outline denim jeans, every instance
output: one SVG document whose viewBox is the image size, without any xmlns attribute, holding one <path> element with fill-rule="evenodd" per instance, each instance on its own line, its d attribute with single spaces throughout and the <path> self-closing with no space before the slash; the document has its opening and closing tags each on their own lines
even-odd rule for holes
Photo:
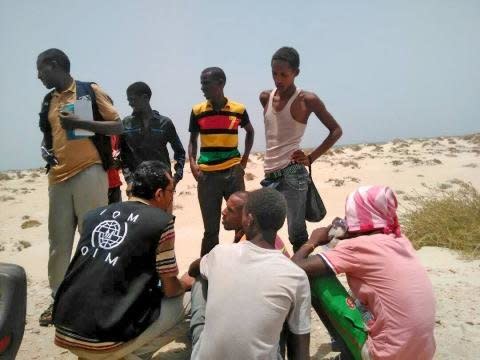
<svg viewBox="0 0 480 360">
<path fill-rule="evenodd" d="M 276 189 L 284 195 L 287 203 L 287 219 L 289 240 L 293 247 L 295 253 L 308 239 L 308 234 L 305 219 L 307 193 L 309 177 L 307 169 L 304 167 L 297 167 L 292 173 L 286 172 L 279 179 L 279 183 Z"/>
<path fill-rule="evenodd" d="M 198 197 L 201 210 L 204 227 L 204 234 L 201 247 L 201 256 L 205 255 L 219 243 L 219 236 L 221 212 L 222 199 L 227 200 L 232 193 L 245 190 L 244 177 L 244 170 L 239 164 L 223 171 L 207 172 L 202 172 L 198 180 L 197 191 L 198 189 Z"/>
</svg>

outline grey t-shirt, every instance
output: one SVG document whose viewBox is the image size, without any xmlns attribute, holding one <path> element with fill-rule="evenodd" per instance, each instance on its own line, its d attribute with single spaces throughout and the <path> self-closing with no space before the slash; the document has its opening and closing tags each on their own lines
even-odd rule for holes
<svg viewBox="0 0 480 360">
<path fill-rule="evenodd" d="M 238 244 L 218 245 L 207 255 L 202 258 L 200 265 L 201 274 L 209 283 L 204 329 L 192 352 L 192 359 L 276 359 L 279 339 L 283 324 L 287 319 L 290 330 L 295 334 L 301 335 L 310 333 L 310 287 L 306 273 L 279 251 L 261 248 L 247 241 Z"/>
</svg>

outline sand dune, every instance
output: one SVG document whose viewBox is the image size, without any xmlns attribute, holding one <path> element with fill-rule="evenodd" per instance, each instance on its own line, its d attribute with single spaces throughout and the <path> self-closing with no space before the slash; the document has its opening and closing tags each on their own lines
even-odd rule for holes
<svg viewBox="0 0 480 360">
<path fill-rule="evenodd" d="M 320 225 L 328 224 L 334 216 L 343 215 L 344 200 L 347 194 L 359 185 L 376 184 L 387 184 L 397 191 L 402 212 L 414 195 L 428 192 L 431 187 L 456 188 L 458 180 L 470 182 L 480 190 L 480 135 L 475 136 L 404 140 L 398 139 L 385 144 L 363 144 L 335 148 L 316 161 L 313 167 L 313 177 L 329 212 Z M 53 345 L 53 328 L 42 328 L 38 326 L 38 316 L 50 303 L 46 269 L 48 254 L 47 224 L 48 206 L 47 180 L 42 170 L 24 170 L 0 173 L 0 211 L 2 215 L 0 226 L 0 261 L 20 264 L 26 269 L 28 277 L 28 302 L 26 332 L 17 359 L 74 359 L 68 352 Z M 419 255 L 429 274 L 433 284 L 437 301 L 437 319 L 436 330 L 437 350 L 436 359 L 478 359 L 480 343 L 480 306 L 475 298 L 480 292 L 480 261 L 463 261 L 458 254 L 451 250 L 429 247 L 420 249 Z M 174 208 L 176 223 L 176 247 L 177 257 L 182 272 L 199 255 L 203 228 L 196 193 L 196 184 L 187 166 L 184 180 L 178 185 Z M 334 356 L 330 351 L 328 334 L 313 312 L 311 351 L 312 359 L 328 359 Z M 181 336 L 161 350 L 157 358 L 168 359 L 188 359 L 188 342 L 185 336 Z M 246 171 L 247 190 L 258 188 L 263 175 L 262 153 L 252 155 Z M 221 231 L 221 242 L 230 242 L 233 234 Z M 287 238 L 286 226 L 279 232 L 283 238 Z M 319 225 L 308 223 L 310 231 Z M 182 326 L 177 329 L 179 333 L 186 327 Z"/>
</svg>

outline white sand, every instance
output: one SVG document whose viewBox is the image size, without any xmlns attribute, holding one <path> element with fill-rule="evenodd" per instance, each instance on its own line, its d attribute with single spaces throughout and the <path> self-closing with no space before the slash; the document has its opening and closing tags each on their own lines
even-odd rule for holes
<svg viewBox="0 0 480 360">
<path fill-rule="evenodd" d="M 327 225 L 333 217 L 343 215 L 344 200 L 347 194 L 359 185 L 376 184 L 387 184 L 398 192 L 401 211 L 408 205 L 408 195 L 428 192 L 428 187 L 441 186 L 454 188 L 456 179 L 469 182 L 480 190 L 480 145 L 457 137 L 421 140 L 400 140 L 381 145 L 364 145 L 339 148 L 317 160 L 313 168 L 314 179 L 328 209 L 328 215 L 320 224 Z M 48 202 L 47 181 L 42 172 L 35 170 L 2 173 L 12 179 L 0 179 L 0 262 L 9 262 L 21 265 L 26 269 L 28 276 L 28 303 L 26 331 L 17 359 L 74 359 L 72 355 L 53 344 L 53 328 L 43 328 L 38 326 L 38 317 L 50 302 L 46 268 L 48 256 L 48 233 L 47 228 Z M 437 319 L 436 332 L 437 348 L 436 359 L 475 359 L 479 357 L 480 339 L 480 306 L 475 298 L 480 292 L 480 261 L 463 261 L 455 251 L 430 247 L 421 249 L 418 253 L 429 274 L 434 287 L 437 301 Z M 196 192 L 196 184 L 187 166 L 184 179 L 178 186 L 175 202 L 176 228 L 176 251 L 181 271 L 185 271 L 189 265 L 199 254 L 203 228 Z M 331 359 L 328 334 L 313 312 L 311 351 L 312 359 Z M 258 188 L 263 175 L 262 154 L 253 154 L 247 170 L 247 190 Z M 163 349 L 157 358 L 168 359 L 188 359 L 187 338 L 183 336 Z M 39 222 L 38 226 L 22 229 L 21 224 L 28 220 L 35 220 Z M 232 234 L 221 230 L 221 242 L 232 242 Z M 283 238 L 288 239 L 285 225 L 280 233 Z M 309 231 L 320 225 L 308 223 Z"/>
</svg>

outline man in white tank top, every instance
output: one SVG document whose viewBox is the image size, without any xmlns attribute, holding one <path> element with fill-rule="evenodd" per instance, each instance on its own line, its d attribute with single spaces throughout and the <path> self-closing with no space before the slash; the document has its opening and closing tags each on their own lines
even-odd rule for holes
<svg viewBox="0 0 480 360">
<path fill-rule="evenodd" d="M 298 89 L 294 83 L 295 78 L 299 73 L 299 55 L 295 49 L 288 47 L 282 47 L 273 55 L 271 63 L 273 77 L 276 89 L 263 91 L 260 95 L 260 101 L 264 109 L 266 144 L 266 150 L 264 163 L 265 179 L 261 185 L 274 187 L 285 196 L 287 203 L 287 216 L 289 239 L 293 246 L 294 251 L 298 250 L 302 244 L 309 240 L 305 220 L 305 208 L 308 183 L 308 172 L 305 168 L 332 147 L 342 135 L 342 129 L 315 93 Z M 330 132 L 321 144 L 308 155 L 300 149 L 300 143 L 306 128 L 307 121 L 311 113 L 314 113 Z"/>
</svg>

